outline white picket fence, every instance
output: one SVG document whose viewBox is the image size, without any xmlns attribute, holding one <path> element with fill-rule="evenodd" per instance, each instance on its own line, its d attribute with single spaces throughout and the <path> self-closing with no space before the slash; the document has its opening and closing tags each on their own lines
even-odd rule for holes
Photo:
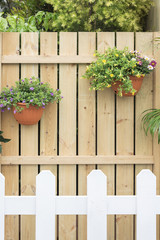
<svg viewBox="0 0 160 240">
<path fill-rule="evenodd" d="M 137 183 L 136 196 L 107 196 L 107 177 L 99 170 L 94 170 L 88 175 L 87 182 L 87 196 L 55 196 L 55 176 L 49 171 L 43 171 L 36 177 L 36 196 L 5 196 L 5 177 L 0 173 L 0 240 L 4 240 L 4 215 L 36 215 L 36 240 L 55 240 L 55 215 L 87 215 L 87 240 L 95 240 L 99 239 L 103 240 L 107 240 L 107 215 L 116 214 L 135 214 L 137 217 L 136 226 L 137 232 L 137 240 L 156 240 L 156 214 L 160 214 L 160 196 L 156 196 L 156 177 L 150 170 L 142 170 L 140 174 L 137 177 Z"/>
</svg>

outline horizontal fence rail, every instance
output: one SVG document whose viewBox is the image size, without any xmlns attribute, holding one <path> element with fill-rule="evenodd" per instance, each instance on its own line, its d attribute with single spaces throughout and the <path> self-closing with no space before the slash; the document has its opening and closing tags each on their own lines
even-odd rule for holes
<svg viewBox="0 0 160 240">
<path fill-rule="evenodd" d="M 103 240 L 107 240 L 107 220 L 106 215 L 119 214 L 133 214 L 137 215 L 137 240 L 156 240 L 156 214 L 160 214 L 160 196 L 156 196 L 156 176 L 149 170 L 142 170 L 137 176 L 137 183 L 136 196 L 107 196 L 107 177 L 103 174 L 101 170 L 94 170 L 87 176 L 87 196 L 55 196 L 55 176 L 50 171 L 46 170 L 41 172 L 36 178 L 36 196 L 5 196 L 5 177 L 0 173 L 0 226 L 1 224 L 0 233 L 0 240 L 4 240 L 4 215 L 36 215 L 36 240 L 44 240 L 45 237 L 48 240 L 55 239 L 55 215 L 87 215 L 87 240 L 95 240 L 99 239 Z"/>
<path fill-rule="evenodd" d="M 51 63 L 58 64 L 73 64 L 71 63 L 80 64 L 84 64 L 93 62 L 97 58 L 90 56 L 62 56 L 41 56 L 20 56 L 22 55 L 12 56 L 11 56 L 6 55 L 2 56 L 2 61 L 1 59 L 2 64 L 15 64 L 19 63 L 32 64 L 36 63 L 51 64 Z"/>
<path fill-rule="evenodd" d="M 46 165 L 51 165 L 49 164 L 55 165 L 59 164 L 60 165 L 64 164 L 67 165 L 76 164 L 80 165 L 87 164 L 87 165 L 94 164 L 128 164 L 154 164 L 154 157 L 152 156 L 139 156 L 135 155 L 131 156 L 115 156 L 117 155 L 109 156 L 103 156 L 99 155 L 97 156 L 1 156 L 0 160 L 0 164 L 3 165 L 33 165 L 37 164 Z"/>
</svg>

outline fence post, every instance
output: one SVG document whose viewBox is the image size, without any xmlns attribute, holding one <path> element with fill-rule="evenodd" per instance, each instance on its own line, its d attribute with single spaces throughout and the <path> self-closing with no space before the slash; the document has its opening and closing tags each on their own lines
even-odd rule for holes
<svg viewBox="0 0 160 240">
<path fill-rule="evenodd" d="M 94 170 L 88 175 L 87 180 L 87 195 L 88 199 L 87 222 L 87 240 L 98 240 L 96 239 L 106 240 L 107 238 L 107 225 L 106 204 L 106 197 L 107 185 L 106 187 L 107 178 L 103 173 L 102 171 L 98 170 Z"/>
<path fill-rule="evenodd" d="M 55 240 L 55 176 L 49 171 L 42 171 L 36 178 L 36 240 L 45 240 L 43 239 L 51 240 Z"/>
<path fill-rule="evenodd" d="M 4 212 L 4 203 L 5 187 L 5 180 L 4 176 L 0 173 L 0 240 L 4 240 L 4 219 L 5 221 Z"/>
<path fill-rule="evenodd" d="M 156 240 L 156 212 L 155 208 L 156 190 L 156 178 L 154 174 L 149 170 L 142 170 L 137 176 L 137 187 L 136 191 L 137 197 L 137 240 Z"/>
</svg>

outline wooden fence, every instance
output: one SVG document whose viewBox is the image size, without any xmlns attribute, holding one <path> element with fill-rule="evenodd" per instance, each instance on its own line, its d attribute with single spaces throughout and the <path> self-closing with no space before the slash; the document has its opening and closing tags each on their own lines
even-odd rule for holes
<svg viewBox="0 0 160 240">
<path fill-rule="evenodd" d="M 103 240 L 107 240 L 107 215 L 118 214 L 133 214 L 137 216 L 136 227 L 136 234 L 137 240 L 156 240 L 156 214 L 160 214 L 160 196 L 156 196 L 156 176 L 149 170 L 142 170 L 136 178 L 137 182 L 136 192 L 136 196 L 107 196 L 107 179 L 101 170 L 94 170 L 87 176 L 87 196 L 55 196 L 55 176 L 49 171 L 43 171 L 36 177 L 36 196 L 5 196 L 5 181 L 4 176 L 0 174 L 0 227 L 0 240 L 4 240 L 4 216 L 7 215 L 17 214 L 26 215 L 36 215 L 36 240 L 56 240 L 55 231 L 55 215 L 65 215 L 69 214 L 76 215 L 87 215 L 87 240 L 95 240 L 99 239 Z"/>
<path fill-rule="evenodd" d="M 56 177 L 56 191 L 58 195 L 86 195 L 86 182 L 88 173 L 94 169 L 101 169 L 108 177 L 108 195 L 130 195 L 135 194 L 136 176 L 142 169 L 147 168 L 155 172 L 157 179 L 157 195 L 160 188 L 160 149 L 156 138 L 152 140 L 151 136 L 146 137 L 141 126 L 141 113 L 148 108 L 160 107 L 160 68 L 158 63 L 155 72 L 145 78 L 141 89 L 136 97 L 117 97 L 110 88 L 100 92 L 89 91 L 89 81 L 81 77 L 85 71 L 86 65 L 92 61 L 94 52 L 97 48 L 101 53 L 107 48 L 116 46 L 121 49 L 127 46 L 131 49 L 139 50 L 149 56 L 154 56 L 159 63 L 160 51 L 153 47 L 153 38 L 159 34 L 150 32 L 142 33 L 118 33 L 106 32 L 96 33 L 92 32 L 62 33 L 16 33 L 0 33 L 0 65 L 1 87 L 8 85 L 11 86 L 17 80 L 24 77 L 39 76 L 43 82 L 48 82 L 55 88 L 60 88 L 64 97 L 59 105 L 51 104 L 45 109 L 42 119 L 37 125 L 29 126 L 18 125 L 11 112 L 5 112 L 1 114 L 1 128 L 4 132 L 4 136 L 13 139 L 8 143 L 4 144 L 1 160 L 1 171 L 6 180 L 6 195 L 35 195 L 36 189 L 35 183 L 37 174 L 42 170 L 50 170 Z M 86 216 L 58 216 L 56 221 L 57 225 L 57 240 L 87 240 L 86 221 Z M 34 216 L 6 216 L 6 224 L 5 239 L 24 240 L 34 240 L 35 226 Z M 108 240 L 135 240 L 135 216 L 108 216 Z M 157 235 L 159 240 L 159 227 Z"/>
</svg>

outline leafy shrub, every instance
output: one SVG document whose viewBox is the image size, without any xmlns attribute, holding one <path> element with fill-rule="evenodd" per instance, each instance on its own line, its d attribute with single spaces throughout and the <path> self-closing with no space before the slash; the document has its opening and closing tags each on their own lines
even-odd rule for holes
<svg viewBox="0 0 160 240">
<path fill-rule="evenodd" d="M 44 0 L 48 3 L 53 5 L 53 13 L 54 17 L 53 26 L 54 31 L 139 31 L 143 30 L 145 19 L 153 3 L 153 0 L 141 0 L 143 1 L 135 0 L 120 0 L 122 1 L 116 0 L 107 0 L 109 1 L 103 0 Z"/>
<path fill-rule="evenodd" d="M 15 0 L 14 3 L 15 4 L 8 16 L 0 15 L 0 31 L 5 31 L 12 32 L 19 31 L 17 32 L 40 31 L 100 31 L 143 31 L 144 29 L 146 17 L 150 9 L 153 4 L 153 0 L 141 0 L 143 1 L 135 0 L 120 0 L 122 1 L 116 0 L 48 0 L 40 0 L 37 7 L 37 1 L 31 0 L 23 1 L 19 1 Z M 54 12 L 50 12 L 52 8 Z M 47 5 L 45 5 L 45 1 Z M 50 6 L 54 6 L 51 8 Z M 48 9 L 46 13 L 46 9 Z"/>
<path fill-rule="evenodd" d="M 8 14 L 6 18 L 3 17 L 3 13 L 0 13 L 0 32 L 29 32 L 46 31 L 50 31 L 54 28 L 52 27 L 53 17 L 53 13 L 40 11 L 37 14 L 26 19 L 24 17 L 16 15 L 12 15 Z"/>
</svg>

